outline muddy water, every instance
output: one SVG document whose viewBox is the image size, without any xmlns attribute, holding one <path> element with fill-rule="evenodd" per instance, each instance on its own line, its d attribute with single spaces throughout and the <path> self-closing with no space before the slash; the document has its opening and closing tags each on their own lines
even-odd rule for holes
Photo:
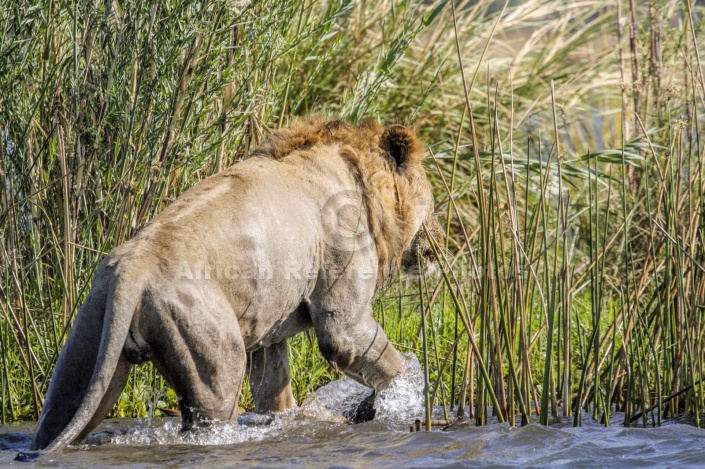
<svg viewBox="0 0 705 469">
<path fill-rule="evenodd" d="M 417 361 L 410 359 L 403 375 L 376 402 L 377 415 L 374 421 L 355 425 L 347 424 L 342 416 L 369 394 L 368 389 L 347 380 L 334 382 L 319 390 L 305 405 L 294 411 L 271 418 L 246 414 L 236 423 L 215 423 L 209 430 L 180 435 L 178 419 L 107 420 L 81 444 L 60 454 L 47 455 L 30 463 L 13 463 L 16 452 L 29 448 L 34 425 L 0 426 L 0 466 L 35 467 L 323 467 L 520 467 L 705 467 L 705 430 L 672 422 L 660 428 L 625 428 L 617 426 L 605 428 L 586 419 L 583 428 L 571 428 L 567 422 L 548 427 L 532 424 L 522 428 L 513 428 L 506 424 L 496 424 L 483 427 L 457 426 L 447 431 L 409 433 L 409 423 L 422 414 L 421 373 Z"/>
</svg>

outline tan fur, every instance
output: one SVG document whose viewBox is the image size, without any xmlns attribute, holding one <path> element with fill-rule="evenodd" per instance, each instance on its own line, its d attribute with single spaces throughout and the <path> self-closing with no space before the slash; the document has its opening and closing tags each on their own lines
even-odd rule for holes
<svg viewBox="0 0 705 469">
<path fill-rule="evenodd" d="M 377 391 L 385 389 L 402 368 L 403 360 L 372 316 L 372 299 L 381 286 L 399 267 L 413 267 L 431 252 L 421 224 L 436 237 L 440 230 L 434 216 L 431 188 L 422 165 L 423 153 L 415 134 L 403 126 L 382 126 L 369 120 L 355 127 L 340 120 L 328 121 L 313 116 L 274 133 L 250 158 L 196 184 L 157 216 L 136 237 L 112 250 L 103 260 L 54 371 L 32 448 L 56 452 L 85 435 L 107 415 L 128 380 L 131 365 L 151 361 L 179 395 L 184 431 L 214 419 L 235 419 L 242 380 L 248 369 L 257 412 L 282 411 L 296 404 L 291 390 L 286 340 L 299 332 L 314 329 L 321 352 L 333 367 Z M 228 276 L 229 269 L 242 269 L 237 276 Z M 326 221 L 332 203 L 333 225 Z M 356 243 L 360 232 L 368 242 Z"/>
<path fill-rule="evenodd" d="M 382 286 L 400 266 L 403 252 L 409 248 L 411 241 L 423 220 L 419 218 L 420 208 L 426 209 L 434 201 L 429 197 L 431 189 L 422 164 L 425 155 L 422 144 L 414 133 L 403 126 L 393 125 L 386 129 L 374 120 L 365 120 L 357 126 L 353 126 L 342 120 L 326 120 L 321 117 L 314 116 L 294 122 L 290 127 L 275 131 L 251 156 L 268 156 L 281 161 L 298 151 L 321 145 L 339 145 L 340 154 L 350 162 L 363 189 L 367 202 L 369 223 L 374 233 L 379 261 L 378 274 L 378 287 Z M 389 145 L 382 145 L 380 140 L 388 136 L 392 137 L 384 141 L 404 147 L 409 156 L 403 167 L 398 168 L 390 153 Z M 435 216 L 429 222 L 435 224 Z M 440 233 L 440 228 L 433 232 Z"/>
</svg>

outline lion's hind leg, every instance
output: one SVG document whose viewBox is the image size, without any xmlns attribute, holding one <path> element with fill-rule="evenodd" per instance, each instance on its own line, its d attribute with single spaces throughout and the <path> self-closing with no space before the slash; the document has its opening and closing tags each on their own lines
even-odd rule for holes
<svg viewBox="0 0 705 469">
<path fill-rule="evenodd" d="M 295 407 L 296 403 L 292 392 L 290 375 L 289 362 L 287 354 L 287 343 L 286 339 L 278 343 L 251 352 L 248 367 L 248 375 L 257 413 L 280 412 Z"/>
<path fill-rule="evenodd" d="M 178 289 L 166 293 L 162 292 L 157 303 L 152 305 L 140 321 L 142 334 L 150 344 L 153 352 L 152 362 L 177 393 L 182 414 L 182 431 L 216 420 L 231 420 L 237 417 L 238 402 L 246 364 L 246 353 L 236 316 L 225 299 L 211 291 L 204 293 L 197 291 L 194 285 L 180 285 Z"/>
</svg>

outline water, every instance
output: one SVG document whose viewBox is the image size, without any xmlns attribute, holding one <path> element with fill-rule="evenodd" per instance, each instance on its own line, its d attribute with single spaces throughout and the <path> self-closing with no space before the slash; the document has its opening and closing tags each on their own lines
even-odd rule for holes
<svg viewBox="0 0 705 469">
<path fill-rule="evenodd" d="M 423 415 L 422 376 L 420 366 L 415 359 L 408 358 L 404 372 L 389 389 L 377 397 L 375 421 L 351 426 L 343 416 L 371 393 L 370 389 L 348 380 L 337 381 L 322 388 L 302 407 L 275 417 L 245 415 L 236 423 L 218 423 L 201 432 L 179 434 L 179 419 L 163 418 L 147 420 L 123 419 L 106 421 L 81 444 L 60 454 L 47 455 L 30 463 L 13 462 L 16 452 L 28 449 L 35 424 L 0 426 L 0 466 L 31 467 L 235 467 L 334 467 L 338 468 L 397 467 L 603 467 L 616 468 L 639 467 L 705 467 L 705 430 L 672 422 L 660 428 L 625 428 L 617 426 L 606 428 L 586 419 L 583 428 L 572 428 L 567 421 L 548 427 L 532 424 L 522 428 L 511 427 L 507 424 L 495 424 L 482 427 L 459 425 L 445 431 L 409 433 L 409 424 Z"/>
</svg>

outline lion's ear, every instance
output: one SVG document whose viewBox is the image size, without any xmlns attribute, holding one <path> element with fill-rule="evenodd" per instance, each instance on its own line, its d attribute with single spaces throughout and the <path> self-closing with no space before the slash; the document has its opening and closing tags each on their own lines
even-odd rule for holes
<svg viewBox="0 0 705 469">
<path fill-rule="evenodd" d="M 380 147 L 386 152 L 390 159 L 394 164 L 397 172 L 403 172 L 405 167 L 409 164 L 423 159 L 423 154 L 421 145 L 414 133 L 409 129 L 401 125 L 390 125 L 385 128 L 380 140 Z"/>
</svg>

